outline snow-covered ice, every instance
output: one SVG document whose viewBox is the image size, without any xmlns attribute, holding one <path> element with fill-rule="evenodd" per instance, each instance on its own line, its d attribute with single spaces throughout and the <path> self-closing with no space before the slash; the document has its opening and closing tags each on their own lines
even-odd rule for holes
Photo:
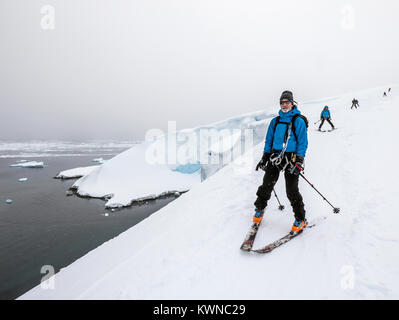
<svg viewBox="0 0 399 320">
<path fill-rule="evenodd" d="M 140 201 L 153 198 L 178 191 L 180 192 L 189 190 L 193 184 L 200 182 L 200 173 L 186 174 L 172 171 L 167 165 L 150 165 L 143 157 L 148 144 L 140 144 L 116 156 L 103 164 L 92 170 L 92 172 L 75 182 L 73 186 L 79 195 L 103 198 L 107 195 L 109 195 L 105 206 L 110 208 L 115 207 L 129 206 L 135 200 Z"/>
<path fill-rule="evenodd" d="M 310 229 L 288 244 L 267 255 L 249 254 L 238 250 L 251 224 L 256 191 L 264 175 L 253 170 L 262 154 L 263 142 L 258 144 L 243 156 L 252 160 L 252 172 L 244 174 L 237 170 L 234 163 L 226 166 L 202 183 L 193 183 L 191 190 L 127 231 L 87 254 L 56 274 L 54 290 L 45 290 L 38 286 L 23 295 L 20 299 L 399 299 L 399 236 L 396 223 L 398 211 L 397 192 L 398 171 L 392 161 L 399 156 L 394 142 L 398 140 L 397 117 L 399 113 L 399 95 L 395 92 L 399 87 L 395 87 L 388 98 L 382 99 L 382 88 L 341 95 L 332 99 L 322 99 L 301 105 L 300 110 L 309 118 L 309 148 L 306 160 L 305 175 L 334 205 L 341 208 L 341 214 L 335 216 L 331 209 L 311 187 L 301 180 L 300 185 L 309 220 L 327 216 L 316 228 Z M 284 177 L 280 177 L 276 187 L 280 200 L 286 207 L 284 212 L 279 212 L 277 200 L 271 199 L 255 243 L 257 248 L 286 234 L 293 222 L 293 214 L 285 193 Z M 318 133 L 313 123 L 318 120 L 324 104 L 329 105 L 333 122 L 340 129 L 329 133 Z M 103 165 L 87 177 L 98 178 L 101 185 L 105 182 L 109 163 Z M 116 156 L 116 161 L 123 165 L 136 149 L 130 149 L 129 153 Z M 358 98 L 361 106 L 358 110 L 350 110 L 352 97 Z M 112 185 L 106 191 L 103 184 L 100 192 L 116 190 L 118 186 Z M 140 180 L 136 172 L 128 178 Z M 124 177 L 127 170 L 123 168 L 120 177 Z M 133 196 L 135 192 L 118 197 Z M 153 174 L 172 174 L 168 171 Z M 160 192 L 149 188 L 146 192 Z"/>
<path fill-rule="evenodd" d="M 102 164 L 103 164 L 105 160 L 101 157 L 102 158 L 96 158 L 92 160 L 92 162 L 96 162 Z"/>
<path fill-rule="evenodd" d="M 14 164 L 10 165 L 10 167 L 27 168 L 43 168 L 45 163 L 36 161 L 31 161 L 29 162 L 21 162 Z"/>
<path fill-rule="evenodd" d="M 29 179 L 27 178 L 21 178 L 17 181 L 21 182 L 25 182 Z"/>
<path fill-rule="evenodd" d="M 69 179 L 80 178 L 89 174 L 95 169 L 99 167 L 98 165 L 94 165 L 96 166 L 81 167 L 63 171 L 56 175 L 55 179 Z"/>
<path fill-rule="evenodd" d="M 133 201 L 137 201 L 156 198 L 168 194 L 187 191 L 194 186 L 212 175 L 228 163 L 225 159 L 234 160 L 233 149 L 238 150 L 237 146 L 241 146 L 246 130 L 250 129 L 253 134 L 250 147 L 263 140 L 268 123 L 274 114 L 268 110 L 255 112 L 208 125 L 191 129 L 175 130 L 138 144 L 109 160 L 82 177 L 73 186 L 80 195 L 98 198 L 102 198 L 106 195 L 113 195 L 106 203 L 106 207 L 118 207 L 129 206 Z M 169 152 L 171 144 L 170 139 L 175 139 L 176 147 L 173 152 Z M 176 157 L 175 161 L 169 161 L 171 156 Z M 215 137 L 221 138 L 217 140 L 211 140 Z M 199 161 L 205 159 L 209 161 Z"/>
</svg>

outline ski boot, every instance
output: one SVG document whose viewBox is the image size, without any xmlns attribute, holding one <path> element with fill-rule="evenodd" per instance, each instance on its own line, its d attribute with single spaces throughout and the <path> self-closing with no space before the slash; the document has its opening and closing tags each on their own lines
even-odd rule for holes
<svg viewBox="0 0 399 320">
<path fill-rule="evenodd" d="M 306 219 L 302 220 L 296 220 L 293 225 L 290 233 L 293 234 L 291 235 L 297 234 L 303 231 L 303 229 L 307 227 L 308 225 L 308 223 Z"/>
<path fill-rule="evenodd" d="M 264 214 L 264 210 L 256 210 L 256 212 L 253 219 L 253 222 L 257 224 L 260 224 L 263 218 Z"/>
</svg>

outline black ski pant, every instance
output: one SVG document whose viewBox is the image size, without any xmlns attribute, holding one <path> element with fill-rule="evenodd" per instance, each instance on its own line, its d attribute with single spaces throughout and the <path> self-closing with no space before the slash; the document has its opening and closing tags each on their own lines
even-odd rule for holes
<svg viewBox="0 0 399 320">
<path fill-rule="evenodd" d="M 266 168 L 266 171 L 264 176 L 263 183 L 258 189 L 257 194 L 257 199 L 254 204 L 257 210 L 263 210 L 267 207 L 267 203 L 271 196 L 274 187 L 278 180 L 280 174 L 280 170 L 274 166 L 269 163 Z M 298 182 L 299 184 L 299 176 L 291 174 L 286 170 L 284 174 L 286 185 L 286 193 L 289 200 L 293 209 L 295 216 L 296 220 L 304 220 L 306 212 L 304 206 L 303 199 L 299 191 Z"/>
<path fill-rule="evenodd" d="M 327 121 L 331 126 L 333 130 L 335 128 L 333 124 L 330 119 L 331 118 L 322 118 L 321 125 L 320 123 L 319 129 L 320 131 L 322 127 L 325 121 Z"/>
<path fill-rule="evenodd" d="M 353 109 L 354 106 L 356 109 L 360 106 L 357 104 L 352 104 L 351 110 L 352 109 Z"/>
</svg>

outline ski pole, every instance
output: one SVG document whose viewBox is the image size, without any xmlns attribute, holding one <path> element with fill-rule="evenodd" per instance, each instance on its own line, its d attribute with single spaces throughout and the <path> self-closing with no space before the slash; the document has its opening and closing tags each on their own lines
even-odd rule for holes
<svg viewBox="0 0 399 320">
<path fill-rule="evenodd" d="M 279 204 L 279 210 L 282 211 L 286 208 L 285 207 L 283 204 L 282 206 L 277 195 L 277 193 L 276 193 L 274 188 L 273 187 L 273 191 L 276 198 Z"/>
<path fill-rule="evenodd" d="M 300 175 L 300 176 L 321 196 L 333 209 L 333 212 L 337 214 L 340 212 L 340 208 L 337 208 L 332 205 L 320 192 L 316 189 L 312 183 L 311 184 L 301 172 Z"/>
<path fill-rule="evenodd" d="M 321 121 L 321 118 L 320 120 L 313 124 L 315 124 L 315 125 Z"/>
</svg>

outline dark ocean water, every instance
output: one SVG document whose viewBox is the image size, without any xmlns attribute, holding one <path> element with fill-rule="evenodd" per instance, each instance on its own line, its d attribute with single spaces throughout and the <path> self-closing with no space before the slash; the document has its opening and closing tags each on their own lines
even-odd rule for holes
<svg viewBox="0 0 399 320">
<path fill-rule="evenodd" d="M 44 276 L 41 272 L 41 268 L 46 265 L 52 265 L 56 272 L 65 267 L 95 248 L 138 223 L 176 198 L 176 196 L 150 201 L 146 204 L 134 206 L 113 212 L 105 209 L 105 201 L 98 199 L 85 199 L 74 196 L 67 196 L 66 192 L 71 187 L 75 180 L 60 180 L 52 178 L 61 171 L 77 167 L 94 165 L 92 158 L 101 156 L 106 159 L 112 158 L 110 149 L 104 156 L 100 153 L 76 156 L 57 156 L 30 158 L 28 160 L 44 161 L 47 166 L 41 169 L 35 169 L 13 168 L 8 166 L 23 158 L 0 158 L 0 299 L 14 299 L 40 283 Z M 18 178 L 28 178 L 27 182 L 19 182 Z M 14 200 L 11 204 L 6 204 L 6 199 Z"/>
</svg>

